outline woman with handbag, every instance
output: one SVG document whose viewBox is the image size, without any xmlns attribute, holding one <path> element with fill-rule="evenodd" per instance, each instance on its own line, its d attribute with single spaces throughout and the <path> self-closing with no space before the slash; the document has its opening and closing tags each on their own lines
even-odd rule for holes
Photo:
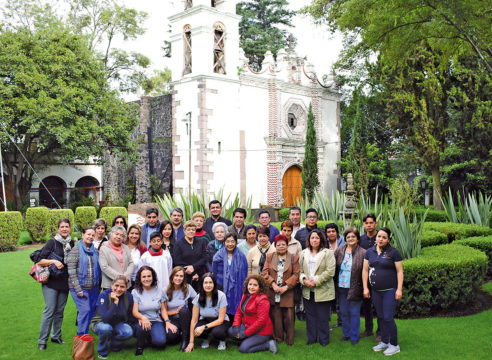
<svg viewBox="0 0 492 360">
<path fill-rule="evenodd" d="M 77 335 L 81 335 L 88 334 L 89 326 L 91 320 L 95 312 L 95 308 L 99 293 L 99 289 L 101 278 L 101 272 L 98 260 L 98 253 L 93 244 L 95 236 L 95 229 L 92 227 L 87 227 L 82 230 L 82 238 L 74 248 L 70 252 L 67 258 L 67 265 L 69 277 L 69 288 L 78 312 L 77 317 L 77 327 L 78 325 Z"/>
<path fill-rule="evenodd" d="M 68 296 L 68 273 L 66 265 L 66 259 L 74 244 L 70 236 L 70 232 L 71 228 L 69 219 L 63 218 L 58 222 L 56 235 L 46 243 L 41 252 L 41 259 L 38 263 L 40 266 L 49 267 L 50 273 L 47 283 L 42 285 L 42 290 L 45 303 L 45 308 L 42 315 L 38 345 L 39 350 L 45 350 L 48 338 L 51 330 L 51 341 L 60 344 L 64 344 L 61 335 L 61 330 L 63 319 L 63 315 Z"/>
<path fill-rule="evenodd" d="M 285 332 L 286 336 L 286 344 L 290 346 L 294 343 L 295 318 L 294 309 L 294 291 L 298 282 L 300 273 L 299 256 L 288 252 L 288 240 L 285 235 L 280 234 L 275 237 L 274 244 L 275 242 L 276 252 L 267 255 L 266 263 L 263 269 L 262 275 L 267 286 L 267 293 L 270 303 L 270 317 L 273 323 L 273 336 L 277 342 L 283 342 Z"/>
</svg>

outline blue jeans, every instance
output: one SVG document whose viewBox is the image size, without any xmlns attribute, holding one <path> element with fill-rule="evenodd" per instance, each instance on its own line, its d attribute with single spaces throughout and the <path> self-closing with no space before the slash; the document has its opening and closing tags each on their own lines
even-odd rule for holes
<svg viewBox="0 0 492 360">
<path fill-rule="evenodd" d="M 58 290 L 50 288 L 46 285 L 42 285 L 42 291 L 45 303 L 45 308 L 42 315 L 40 329 L 40 333 L 38 341 L 39 344 L 46 344 L 51 330 L 51 339 L 61 339 L 61 330 L 63 319 L 63 315 L 68 296 L 68 291 Z"/>
<path fill-rule="evenodd" d="M 133 334 L 133 330 L 131 326 L 126 323 L 122 322 L 114 326 L 103 322 L 99 322 L 96 327 L 96 332 L 99 338 L 98 350 L 98 354 L 105 356 L 109 354 L 110 350 L 113 351 L 119 351 L 125 341 L 131 338 Z"/>
<path fill-rule="evenodd" d="M 96 304 L 99 294 L 99 287 L 92 289 L 82 289 L 84 296 L 82 297 L 77 296 L 77 294 L 74 289 L 70 289 L 70 292 L 73 299 L 78 312 L 77 317 L 77 335 L 88 334 L 89 326 L 91 320 L 95 314 L 96 308 Z"/>
<path fill-rule="evenodd" d="M 150 331 L 146 331 L 139 325 L 137 325 L 136 335 L 137 337 L 137 347 L 144 348 L 146 344 L 150 342 L 153 345 L 157 347 L 164 347 L 166 343 L 166 333 L 164 323 L 159 321 L 151 321 L 151 327 Z"/>
<path fill-rule="evenodd" d="M 359 336 L 360 320 L 360 312 L 362 300 L 357 301 L 353 301 L 347 300 L 349 289 L 347 288 L 338 288 L 338 295 L 339 305 L 342 325 L 343 333 L 344 337 L 349 337 L 353 340 L 358 340 Z"/>
<path fill-rule="evenodd" d="M 381 328 L 381 338 L 382 342 L 387 344 L 389 342 L 394 346 L 398 345 L 397 338 L 397 329 L 396 324 L 394 320 L 394 315 L 398 302 L 395 298 L 396 289 L 391 289 L 386 291 L 380 291 L 372 290 L 372 295 L 373 303 L 376 309 Z"/>
</svg>

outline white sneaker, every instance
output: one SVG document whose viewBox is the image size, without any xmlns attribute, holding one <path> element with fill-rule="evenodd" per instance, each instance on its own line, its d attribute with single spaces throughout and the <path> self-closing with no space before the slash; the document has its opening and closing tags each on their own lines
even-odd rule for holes
<svg viewBox="0 0 492 360">
<path fill-rule="evenodd" d="M 389 356 L 393 355 L 400 352 L 400 348 L 399 345 L 397 345 L 395 346 L 390 344 L 386 350 L 384 351 L 384 355 Z"/>
<path fill-rule="evenodd" d="M 219 341 L 219 344 L 217 348 L 219 350 L 226 350 L 226 341 Z"/>
<path fill-rule="evenodd" d="M 389 345 L 390 344 L 388 344 L 381 342 L 380 343 L 372 348 L 374 350 L 372 351 L 378 352 L 383 350 L 388 349 Z"/>
<path fill-rule="evenodd" d="M 209 348 L 210 344 L 210 340 L 208 339 L 207 339 L 203 341 L 201 345 L 202 350 L 203 349 L 205 349 Z"/>
</svg>

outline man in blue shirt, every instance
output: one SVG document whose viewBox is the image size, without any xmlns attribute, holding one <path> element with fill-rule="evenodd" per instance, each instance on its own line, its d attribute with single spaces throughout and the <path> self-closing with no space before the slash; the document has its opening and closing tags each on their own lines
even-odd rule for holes
<svg viewBox="0 0 492 360">
<path fill-rule="evenodd" d="M 307 248 L 306 247 L 306 239 L 309 233 L 313 230 L 317 228 L 317 224 L 318 216 L 317 210 L 313 208 L 310 208 L 306 210 L 306 217 L 305 219 L 306 225 L 304 228 L 300 228 L 297 232 L 295 236 L 295 239 L 299 241 L 301 244 L 303 249 Z"/>
<path fill-rule="evenodd" d="M 171 212 L 170 216 L 173 229 L 174 240 L 175 238 L 176 242 L 184 237 L 183 220 L 183 210 L 179 208 L 175 208 L 171 210 Z"/>
<path fill-rule="evenodd" d="M 270 243 L 274 243 L 275 236 L 279 235 L 279 230 L 274 226 L 269 224 L 271 219 L 269 212 L 266 210 L 261 210 L 258 214 L 259 222 L 261 226 L 269 228 L 270 232 L 270 236 L 269 239 Z"/>
<path fill-rule="evenodd" d="M 160 223 L 158 219 L 158 209 L 156 208 L 148 208 L 146 211 L 146 222 L 142 227 L 142 233 L 141 238 L 142 240 L 145 244 L 148 249 L 149 247 L 149 238 L 151 233 L 159 231 Z"/>
</svg>

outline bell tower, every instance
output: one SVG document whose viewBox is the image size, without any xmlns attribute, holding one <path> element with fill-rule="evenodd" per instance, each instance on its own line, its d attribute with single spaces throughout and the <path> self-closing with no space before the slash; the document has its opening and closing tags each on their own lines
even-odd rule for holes
<svg viewBox="0 0 492 360">
<path fill-rule="evenodd" d="M 182 0 L 175 2 L 174 9 L 176 13 L 168 18 L 171 24 L 172 74 L 173 81 L 179 81 L 180 79 L 203 75 L 231 78 L 237 79 L 237 66 L 239 66 L 239 25 L 240 17 L 235 12 L 237 0 Z"/>
</svg>

